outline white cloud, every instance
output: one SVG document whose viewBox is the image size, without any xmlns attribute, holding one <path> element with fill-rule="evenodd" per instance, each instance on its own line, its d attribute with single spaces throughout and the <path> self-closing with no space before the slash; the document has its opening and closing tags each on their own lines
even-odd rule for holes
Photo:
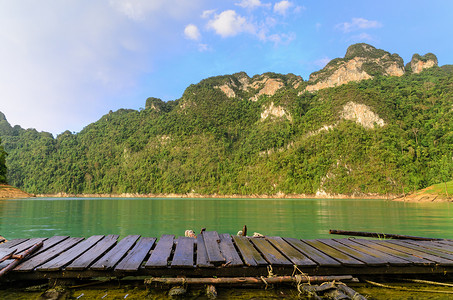
<svg viewBox="0 0 453 300">
<path fill-rule="evenodd" d="M 273 43 L 277 46 L 277 45 L 284 44 L 288 44 L 294 40 L 295 40 L 296 36 L 296 34 L 291 32 L 292 33 L 277 33 L 271 34 L 265 37 L 264 39 L 265 41 L 269 41 Z"/>
<path fill-rule="evenodd" d="M 158 10 L 162 6 L 164 1 L 158 0 L 151 1 L 133 0 L 110 0 L 110 5 L 116 9 L 117 11 L 122 13 L 131 19 L 137 21 L 141 21 L 145 20 L 146 15 L 154 10 Z"/>
<path fill-rule="evenodd" d="M 344 32 L 344 33 L 348 33 L 354 31 L 366 29 L 378 28 L 383 27 L 381 23 L 377 21 L 369 20 L 362 18 L 352 18 L 351 22 L 346 22 L 338 24 L 334 27 L 336 28 Z"/>
<path fill-rule="evenodd" d="M 167 16 L 174 19 L 183 19 L 189 12 L 198 7 L 200 0 L 183 1 L 179 0 L 109 0 L 109 5 L 119 12 L 125 15 L 132 20 L 140 22 L 151 22 L 152 24 L 154 18 L 159 19 L 163 16 Z"/>
<path fill-rule="evenodd" d="M 315 24 L 316 31 L 318 31 L 322 28 L 322 24 L 318 22 Z"/>
<path fill-rule="evenodd" d="M 317 67 L 323 68 L 332 60 L 328 57 L 326 56 L 322 58 L 315 61 L 314 60 L 314 65 L 318 66 Z"/>
<path fill-rule="evenodd" d="M 0 109 L 6 116 L 12 125 L 18 124 L 26 128 L 32 127 L 42 130 L 59 133 L 65 130 L 78 131 L 84 126 L 96 120 L 111 109 L 140 107 L 141 103 L 134 105 L 133 101 L 143 101 L 140 88 L 142 74 L 152 74 L 162 52 L 169 56 L 171 51 L 178 51 L 181 41 L 174 38 L 191 16 L 195 16 L 200 12 L 199 0 L 194 0 L 187 4 L 179 0 L 133 1 L 83 1 L 79 0 L 49 1 L 44 6 L 41 2 L 25 1 L 2 1 L 2 8 L 0 12 L 0 36 L 5 47 L 0 47 Z"/>
<path fill-rule="evenodd" d="M 190 24 L 186 26 L 184 30 L 185 37 L 192 40 L 199 40 L 201 37 L 201 35 L 197 26 L 192 24 Z"/>
<path fill-rule="evenodd" d="M 207 44 L 203 44 L 201 42 L 198 46 L 198 49 L 200 52 L 204 52 L 209 50 L 209 46 Z"/>
<path fill-rule="evenodd" d="M 212 29 L 219 35 L 223 37 L 231 37 L 243 32 L 255 33 L 255 28 L 252 24 L 247 22 L 246 18 L 239 15 L 233 10 L 226 10 L 219 14 L 216 14 L 213 19 L 209 20 L 207 27 L 208 29 Z"/>
<path fill-rule="evenodd" d="M 216 9 L 211 9 L 213 10 L 204 10 L 202 13 L 201 17 L 205 19 L 210 18 L 216 11 Z"/>
<path fill-rule="evenodd" d="M 282 15 L 286 15 L 288 10 L 293 4 L 290 2 L 286 0 L 284 0 L 279 2 L 274 5 L 274 12 L 275 12 Z"/>
<path fill-rule="evenodd" d="M 241 7 L 250 9 L 254 9 L 261 6 L 270 6 L 270 4 L 265 4 L 260 2 L 262 1 L 259 0 L 242 0 L 241 2 L 234 4 Z"/>
<path fill-rule="evenodd" d="M 361 34 L 350 36 L 352 37 L 348 38 L 348 41 L 357 42 L 365 41 L 370 42 L 376 42 L 376 40 L 370 35 L 366 33 L 359 33 Z"/>
</svg>

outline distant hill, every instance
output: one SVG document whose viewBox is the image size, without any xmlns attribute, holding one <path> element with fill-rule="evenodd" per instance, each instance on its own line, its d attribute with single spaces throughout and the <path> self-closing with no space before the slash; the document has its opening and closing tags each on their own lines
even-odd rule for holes
<svg viewBox="0 0 453 300">
<path fill-rule="evenodd" d="M 192 193 L 212 195 L 272 195 L 279 196 L 300 194 L 325 196 L 338 194 L 355 195 L 401 195 L 433 184 L 450 180 L 453 169 L 453 70 L 451 66 L 438 67 L 435 54 L 415 55 L 406 66 L 400 57 L 366 44 L 357 44 L 349 47 L 344 58 L 334 59 L 321 70 L 312 74 L 307 82 L 295 74 L 267 73 L 250 77 L 244 72 L 208 78 L 188 87 L 180 99 L 166 102 L 156 98 L 147 98 L 144 110 L 121 109 L 105 115 L 76 134 L 67 131 L 54 138 L 51 134 L 10 125 L 4 117 L 0 119 L 0 136 L 7 152 L 8 182 L 31 193 L 140 193 L 145 194 Z"/>
</svg>

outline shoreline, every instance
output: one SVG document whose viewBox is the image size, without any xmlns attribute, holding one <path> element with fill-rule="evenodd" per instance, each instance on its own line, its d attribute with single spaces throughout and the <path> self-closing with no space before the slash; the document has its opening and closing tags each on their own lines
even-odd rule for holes
<svg viewBox="0 0 453 300">
<path fill-rule="evenodd" d="M 79 194 L 58 193 L 54 194 L 38 194 L 34 197 L 41 198 L 108 198 L 204 198 L 209 199 L 207 198 L 246 199 L 369 199 L 392 200 L 396 195 L 349 195 L 337 194 L 333 195 L 327 194 L 286 194 L 280 193 L 272 195 L 264 194 L 243 195 L 237 194 L 228 195 L 210 194 L 200 194 L 194 193 L 178 194 L 174 193 L 166 194 L 143 194 L 133 193 L 111 194 Z"/>
<path fill-rule="evenodd" d="M 402 202 L 421 203 L 434 203 L 449 202 L 453 202 L 453 198 L 448 198 L 434 194 L 423 194 L 419 195 L 408 195 L 405 197 L 398 197 L 393 199 L 392 201 Z"/>
<path fill-rule="evenodd" d="M 197 198 L 202 199 L 291 199 L 373 199 L 413 203 L 428 203 L 453 202 L 453 197 L 448 198 L 443 195 L 433 194 L 409 194 L 404 196 L 391 194 L 384 195 L 378 194 L 330 194 L 326 193 L 308 194 L 289 194 L 279 193 L 270 195 L 268 194 L 255 194 L 249 195 L 233 194 L 229 195 L 209 194 L 187 193 L 183 194 L 173 193 L 165 194 L 161 193 L 157 194 L 151 193 L 147 194 L 131 193 L 125 193 L 117 194 L 113 193 L 93 194 L 76 194 L 64 193 L 42 194 L 29 194 L 19 189 L 6 184 L 0 184 L 0 199 L 13 199 L 36 198 L 170 198 L 193 199 Z"/>
</svg>

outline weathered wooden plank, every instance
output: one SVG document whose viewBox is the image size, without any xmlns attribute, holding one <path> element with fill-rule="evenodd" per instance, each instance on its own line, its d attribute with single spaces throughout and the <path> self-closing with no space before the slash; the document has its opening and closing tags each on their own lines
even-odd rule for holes
<svg viewBox="0 0 453 300">
<path fill-rule="evenodd" d="M 349 256 L 361 261 L 370 266 L 384 266 L 388 264 L 387 262 L 375 256 L 370 253 L 366 253 L 356 249 L 355 247 L 350 247 L 349 245 L 343 244 L 333 240 L 329 239 L 320 239 L 321 242 L 331 247 L 348 255 Z"/>
<path fill-rule="evenodd" d="M 171 253 L 174 241 L 174 235 L 162 235 L 159 240 L 155 248 L 152 252 L 150 257 L 146 263 L 144 268 L 152 268 L 167 267 L 168 263 Z"/>
<path fill-rule="evenodd" d="M 340 251 L 325 244 L 318 240 L 304 240 L 304 242 L 321 251 L 332 257 L 336 257 L 334 258 L 343 264 L 341 265 L 347 266 L 351 266 L 358 267 L 365 266 L 365 263 Z"/>
<path fill-rule="evenodd" d="M 125 258 L 123 258 L 115 268 L 116 271 L 125 271 L 130 272 L 138 270 L 149 252 L 154 244 L 157 238 L 149 237 L 141 238 L 131 251 L 127 254 Z"/>
<path fill-rule="evenodd" d="M 65 268 L 67 270 L 82 270 L 88 267 L 92 263 L 96 260 L 103 255 L 114 246 L 117 242 L 119 235 L 108 235 L 101 240 L 94 246 L 80 256 Z"/>
<path fill-rule="evenodd" d="M 2 262 L 8 259 L 10 256 L 16 252 L 16 249 L 12 248 L 5 248 L 0 250 L 0 262 Z"/>
<path fill-rule="evenodd" d="M 223 256 L 225 257 L 226 263 L 225 261 L 225 266 L 229 267 L 233 267 L 242 266 L 243 262 L 235 248 L 230 234 L 222 234 L 218 237 L 220 237 L 220 244 L 219 246 Z"/>
<path fill-rule="evenodd" d="M 49 261 L 36 268 L 39 271 L 56 271 L 62 268 L 70 263 L 75 259 L 92 247 L 100 240 L 105 236 L 102 235 L 96 235 L 91 237 L 79 243 L 73 247 L 60 254 L 56 257 Z"/>
<path fill-rule="evenodd" d="M 397 249 L 408 249 L 405 251 L 409 251 L 415 255 L 419 255 L 424 258 L 435 261 L 443 265 L 448 266 L 453 266 L 453 255 L 441 251 L 437 251 L 432 248 L 425 248 L 417 245 L 413 245 L 408 243 L 404 243 L 403 241 L 392 240 L 387 242 L 398 246 Z M 423 252 L 423 256 L 419 254 Z M 403 247 L 405 248 L 398 248 Z"/>
<path fill-rule="evenodd" d="M 195 239 L 188 237 L 179 237 L 176 241 L 176 246 L 172 262 L 171 263 L 171 267 L 192 268 L 194 267 L 194 247 Z"/>
<path fill-rule="evenodd" d="M 412 265 L 412 262 L 386 253 L 369 247 L 355 242 L 354 243 L 355 239 L 334 239 L 335 241 L 346 245 L 349 247 L 368 254 L 376 257 L 388 264 L 397 266 Z"/>
<path fill-rule="evenodd" d="M 279 236 L 275 236 L 273 237 L 266 237 L 266 239 L 270 242 L 281 252 L 295 265 L 297 266 L 310 267 L 315 267 L 317 264 L 304 255 L 280 237 Z"/>
<path fill-rule="evenodd" d="M 233 239 L 241 254 L 244 261 L 247 266 L 264 266 L 269 264 L 254 247 L 251 243 L 247 237 L 239 236 L 233 236 Z"/>
<path fill-rule="evenodd" d="M 389 241 L 379 241 L 379 244 L 383 246 L 403 252 L 415 256 L 440 264 L 444 265 L 451 266 L 453 265 L 453 260 L 450 260 L 446 259 L 421 251 L 417 250 L 404 246 Z"/>
<path fill-rule="evenodd" d="M 6 267 L 2 268 L 0 271 L 0 277 L 4 276 L 7 273 L 13 269 L 23 260 L 32 253 L 36 251 L 37 249 L 42 247 L 43 243 L 41 240 L 40 242 L 39 242 L 35 244 L 31 247 L 24 251 L 23 251 L 21 255 L 15 256 L 11 263 Z"/>
<path fill-rule="evenodd" d="M 294 264 L 290 261 L 274 247 L 266 239 L 262 238 L 251 238 L 249 239 L 261 253 L 262 255 L 269 263 L 270 264 L 274 266 L 283 266 L 292 265 Z"/>
<path fill-rule="evenodd" d="M 31 271 L 37 267 L 45 263 L 59 255 L 61 253 L 69 249 L 83 240 L 83 238 L 68 238 L 63 241 L 54 247 L 50 248 L 49 250 L 36 255 L 22 263 L 15 268 L 15 271 L 24 272 Z"/>
<path fill-rule="evenodd" d="M 202 235 L 203 234 L 201 234 L 197 236 L 196 241 L 197 245 L 196 252 L 196 263 L 197 267 L 211 268 L 214 267 L 214 264 L 210 263 L 207 252 L 205 244 L 205 241 Z"/>
<path fill-rule="evenodd" d="M 225 259 L 222 255 L 219 248 L 220 238 L 217 232 L 215 231 L 205 231 L 200 235 L 202 235 L 206 249 L 208 258 L 209 260 L 212 264 L 217 265 L 225 263 Z"/>
<path fill-rule="evenodd" d="M 24 242 L 28 240 L 29 239 L 23 238 L 25 239 L 17 239 L 9 240 L 9 241 L 5 243 L 1 243 L 0 245 L 0 249 L 3 248 L 11 248 Z"/>
<path fill-rule="evenodd" d="M 30 255 L 30 258 L 35 256 L 45 251 L 46 251 L 59 243 L 69 238 L 69 236 L 54 236 L 52 237 L 47 239 L 43 241 L 43 246 L 40 248 L 34 253 Z"/>
<path fill-rule="evenodd" d="M 445 243 L 445 241 L 435 241 L 437 242 L 432 242 L 432 244 L 443 248 L 453 252 L 453 243 Z"/>
<path fill-rule="evenodd" d="M 47 240 L 47 238 L 32 238 L 20 243 L 13 247 L 16 249 L 15 255 L 21 255 L 27 251 L 27 250 L 35 245 Z M 14 259 L 9 259 L 0 264 L 0 269 L 1 269 L 12 263 Z M 20 260 L 20 264 L 21 263 L 28 259 L 33 255 L 37 253 L 36 249 L 33 253 L 28 255 L 27 258 Z M 39 248 L 41 252 L 42 247 L 39 247 Z M 13 249 L 11 248 L 3 248 L 6 249 Z"/>
<path fill-rule="evenodd" d="M 25 251 L 29 248 L 30 248 L 36 244 L 37 244 L 46 240 L 48 238 L 31 238 L 24 242 L 19 244 L 13 248 L 16 248 L 16 254 L 20 255 L 22 251 L 23 252 Z"/>
<path fill-rule="evenodd" d="M 372 240 L 367 240 L 357 239 L 353 241 L 355 242 L 383 252 L 412 262 L 413 264 L 418 265 L 422 265 L 426 266 L 428 265 L 432 265 L 436 264 L 432 261 L 424 259 L 415 255 L 409 254 L 405 252 L 398 251 L 397 249 L 391 248 L 386 247 L 380 244 L 380 241 Z"/>
<path fill-rule="evenodd" d="M 325 267 L 340 267 L 341 263 L 328 255 L 309 245 L 305 243 L 300 240 L 293 238 L 282 238 L 287 242 L 319 265 Z"/>
<path fill-rule="evenodd" d="M 90 267 L 88 268 L 94 270 L 102 270 L 113 269 L 118 263 L 134 245 L 141 235 L 129 235 L 119 241 L 118 244 L 109 251 Z"/>
<path fill-rule="evenodd" d="M 407 243 L 420 246 L 425 248 L 434 249 L 438 251 L 444 252 L 449 254 L 453 254 L 453 246 L 445 245 L 447 244 L 440 243 L 436 241 L 430 242 L 432 241 L 427 242 L 423 241 L 421 242 L 415 241 L 405 240 L 405 243 Z"/>
<path fill-rule="evenodd" d="M 453 246 L 453 240 L 449 239 L 447 239 L 438 241 L 440 243 L 448 245 Z"/>
</svg>

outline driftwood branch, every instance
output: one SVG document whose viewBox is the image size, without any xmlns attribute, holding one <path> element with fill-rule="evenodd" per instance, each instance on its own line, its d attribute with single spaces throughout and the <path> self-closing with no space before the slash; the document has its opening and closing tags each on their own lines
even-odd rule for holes
<svg viewBox="0 0 453 300">
<path fill-rule="evenodd" d="M 435 238 L 421 237 L 404 235 L 390 234 L 385 233 L 363 232 L 355 231 L 333 230 L 329 230 L 330 235 L 331 234 L 335 234 L 353 236 L 358 236 L 369 237 L 385 239 L 406 239 L 424 241 L 430 241 L 441 240 L 443 239 Z"/>
</svg>

